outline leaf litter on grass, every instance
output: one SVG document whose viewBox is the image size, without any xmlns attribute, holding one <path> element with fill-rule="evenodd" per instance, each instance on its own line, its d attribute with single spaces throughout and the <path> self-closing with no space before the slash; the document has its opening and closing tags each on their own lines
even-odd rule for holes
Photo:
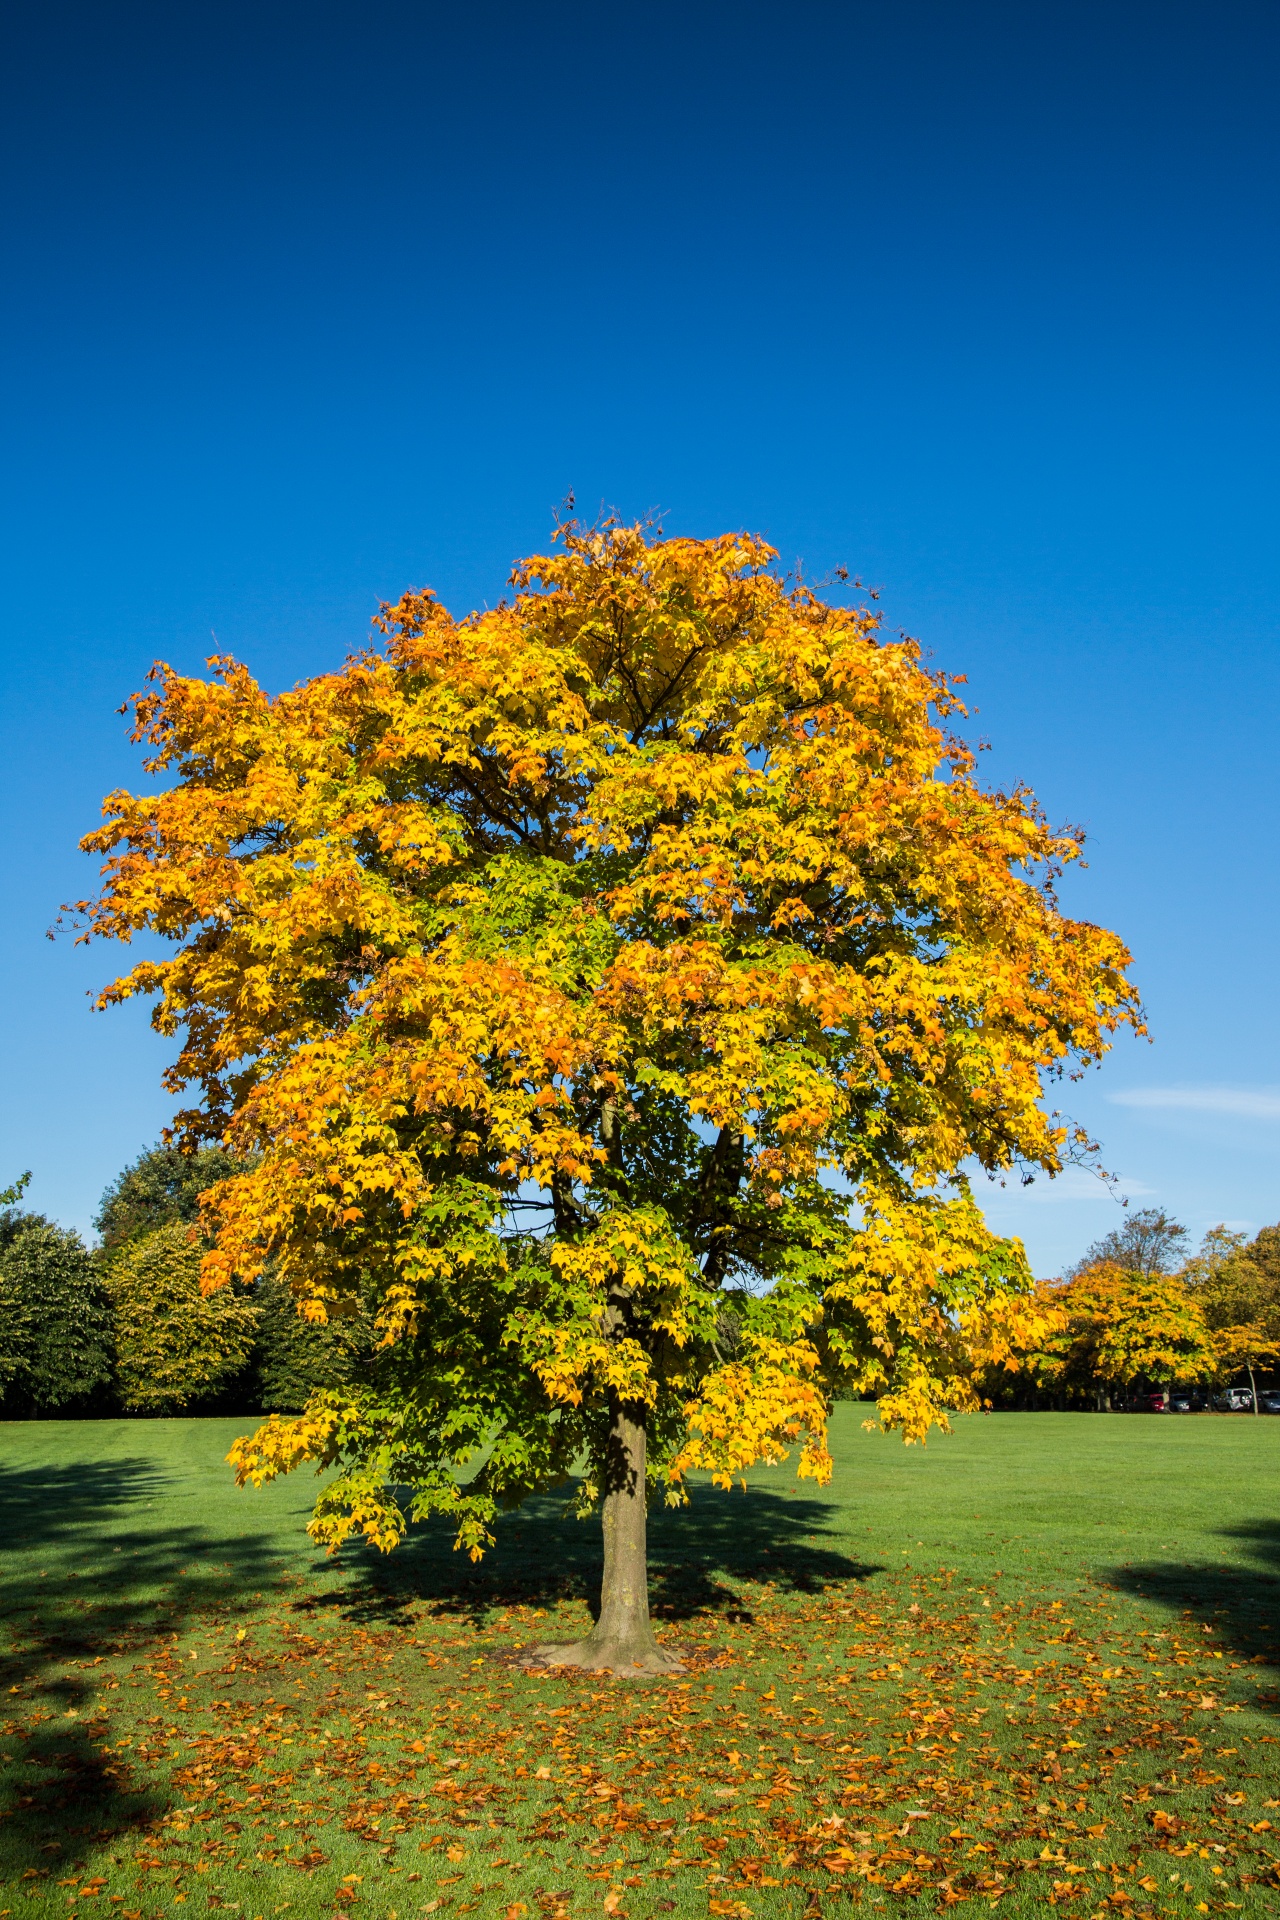
<svg viewBox="0 0 1280 1920">
<path fill-rule="evenodd" d="M 0 1830 L 0 1920 L 48 1904 L 151 1916 L 193 1902 L 237 1917 L 492 1915 L 818 1913 L 841 1901 L 939 1910 L 966 1902 L 1063 1907 L 1072 1913 L 1274 1912 L 1279 1887 L 1276 1740 L 1245 1688 L 1248 1669 L 1224 1656 L 1194 1620 L 1164 1623 L 1109 1593 L 964 1588 L 948 1568 L 795 1595 L 761 1581 L 679 1623 L 692 1671 L 642 1684 L 523 1664 L 536 1640 L 582 1630 L 581 1601 L 547 1609 L 510 1603 L 465 1623 L 448 1607 L 407 1603 L 390 1623 L 318 1620 L 312 1603 L 270 1594 L 248 1628 L 228 1619 L 80 1663 L 73 1735 L 50 1735 L 66 1680 L 49 1672 L 10 1691 L 1 1744 L 9 1793 Z M 91 1763 L 94 1793 L 79 1791 Z"/>
</svg>

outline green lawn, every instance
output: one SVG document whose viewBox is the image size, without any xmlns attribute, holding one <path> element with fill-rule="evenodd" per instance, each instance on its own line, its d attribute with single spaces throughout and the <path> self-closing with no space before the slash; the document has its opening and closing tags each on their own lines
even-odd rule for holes
<svg viewBox="0 0 1280 1920">
<path fill-rule="evenodd" d="M 1069 1913 L 1275 1913 L 1280 1905 L 1280 1763 L 1274 1646 L 1280 1550 L 1280 1420 L 1038 1414 L 969 1419 L 923 1452 L 861 1429 L 862 1408 L 841 1407 L 835 1425 L 836 1480 L 821 1494 L 779 1470 L 757 1473 L 747 1494 L 698 1489 L 690 1510 L 653 1519 L 654 1598 L 662 1635 L 691 1650 L 687 1677 L 644 1684 L 524 1671 L 518 1649 L 585 1628 L 599 1535 L 547 1501 L 503 1522 L 498 1548 L 477 1570 L 430 1529 L 390 1559 L 325 1563 L 302 1534 L 312 1483 L 301 1478 L 258 1494 L 236 1492 L 221 1459 L 242 1421 L 180 1421 L 0 1425 L 4 1641 L 0 1918 L 74 1909 L 149 1917 L 224 1909 L 238 1920 L 417 1920 L 417 1915 L 795 1915 L 1063 1908 Z"/>
</svg>

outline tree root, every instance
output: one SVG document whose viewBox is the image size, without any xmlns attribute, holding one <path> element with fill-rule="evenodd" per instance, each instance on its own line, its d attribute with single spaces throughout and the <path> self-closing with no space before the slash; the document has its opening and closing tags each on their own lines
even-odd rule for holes
<svg viewBox="0 0 1280 1920">
<path fill-rule="evenodd" d="M 650 1636 L 633 1640 L 604 1639 L 599 1641 L 590 1636 L 578 1643 L 544 1644 L 533 1649 L 530 1657 L 535 1663 L 551 1667 L 569 1667 L 590 1671 L 605 1671 L 624 1677 L 676 1675 L 686 1672 L 681 1650 L 662 1647 Z"/>
</svg>

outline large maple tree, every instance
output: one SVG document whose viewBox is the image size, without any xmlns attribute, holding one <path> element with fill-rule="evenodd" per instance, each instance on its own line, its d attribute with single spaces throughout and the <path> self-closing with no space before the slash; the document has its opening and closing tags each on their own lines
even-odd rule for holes
<svg viewBox="0 0 1280 1920">
<path fill-rule="evenodd" d="M 1059 1168 L 1069 1135 L 1043 1104 L 1044 1079 L 1100 1057 L 1117 1025 L 1139 1018 L 1119 939 L 1059 912 L 1051 881 L 1079 841 L 1050 829 L 1029 793 L 983 791 L 968 750 L 945 730 L 958 696 L 867 604 L 836 606 L 774 571 L 775 553 L 757 538 L 684 539 L 615 523 L 562 527 L 553 551 L 517 566 L 508 603 L 458 622 L 426 591 L 384 608 L 371 649 L 273 699 L 229 658 L 205 681 L 160 666 L 133 710 L 162 791 L 112 795 L 86 847 L 106 857 L 85 937 L 159 933 L 177 946 L 115 980 L 102 1002 L 155 994 L 154 1025 L 181 1040 L 169 1085 L 197 1093 L 175 1124 L 186 1145 L 222 1140 L 244 1164 L 209 1197 L 206 1287 L 251 1280 L 271 1263 L 311 1319 L 369 1310 L 383 1342 L 369 1378 L 237 1444 L 237 1471 L 255 1483 L 307 1460 L 337 1468 L 319 1495 L 311 1532 L 332 1547 L 355 1533 L 390 1549 L 412 1519 L 441 1510 L 478 1555 L 498 1510 L 580 1472 L 581 1503 L 603 1508 L 604 1572 L 599 1622 L 587 1640 L 544 1657 L 631 1672 L 674 1664 L 649 1627 L 645 1565 L 646 1486 L 677 1502 L 698 1469 L 723 1483 L 798 1446 L 800 1474 L 826 1479 L 825 1417 L 835 1389 L 877 1396 L 880 1420 L 915 1439 L 973 1400 L 974 1370 L 1034 1343 L 1040 1313 L 1019 1245 L 987 1231 L 962 1169 Z"/>
</svg>

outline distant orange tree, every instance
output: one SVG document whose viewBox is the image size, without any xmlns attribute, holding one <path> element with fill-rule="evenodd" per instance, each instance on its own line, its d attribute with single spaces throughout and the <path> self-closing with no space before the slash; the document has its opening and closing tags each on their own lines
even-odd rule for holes
<svg viewBox="0 0 1280 1920">
<path fill-rule="evenodd" d="M 943 731 L 959 700 L 908 639 L 886 639 L 873 607 L 832 605 L 773 571 L 774 551 L 745 535 L 695 541 L 614 523 L 561 527 L 557 550 L 516 567 L 511 601 L 457 622 L 425 591 L 384 609 L 373 649 L 272 699 L 231 659 L 206 682 L 161 666 L 133 709 L 161 791 L 113 794 L 85 846 L 106 859 L 86 936 L 161 935 L 176 953 L 142 960 L 101 997 L 156 996 L 155 1027 L 182 1040 L 168 1084 L 197 1093 L 176 1124 L 186 1144 L 220 1140 L 245 1163 L 209 1203 L 205 1287 L 251 1281 L 269 1260 L 312 1321 L 367 1310 L 382 1346 L 364 1385 L 317 1395 L 298 1419 L 272 1421 L 233 1453 L 240 1478 L 258 1482 L 307 1460 L 332 1466 L 311 1530 L 332 1547 L 354 1532 L 393 1548 L 410 1520 L 441 1510 L 473 1555 L 490 1543 L 494 1514 L 586 1464 L 581 1499 L 604 1513 L 603 1605 L 589 1639 L 543 1657 L 624 1671 L 670 1667 L 649 1626 L 645 1561 L 646 1484 L 678 1503 L 696 1469 L 723 1483 L 799 1444 L 799 1472 L 825 1481 L 827 1404 L 836 1389 L 877 1396 L 881 1421 L 916 1439 L 974 1400 L 974 1371 L 1033 1341 L 1042 1319 L 1020 1246 L 987 1231 L 960 1168 L 1060 1168 L 1069 1138 L 1041 1104 L 1044 1078 L 1098 1059 L 1117 1025 L 1138 1019 L 1120 940 L 1058 911 L 1051 880 L 1079 842 L 1048 827 L 1027 791 L 983 791 L 967 748 Z"/>
<path fill-rule="evenodd" d="M 1102 1260 L 1065 1283 L 1047 1283 L 1039 1292 L 1045 1309 L 1056 1308 L 1061 1318 L 1029 1360 L 1029 1369 L 1043 1387 L 1083 1391 L 1126 1389 L 1141 1377 L 1158 1386 L 1211 1377 L 1216 1365 L 1213 1341 L 1198 1301 L 1180 1276 L 1130 1271 Z"/>
</svg>

